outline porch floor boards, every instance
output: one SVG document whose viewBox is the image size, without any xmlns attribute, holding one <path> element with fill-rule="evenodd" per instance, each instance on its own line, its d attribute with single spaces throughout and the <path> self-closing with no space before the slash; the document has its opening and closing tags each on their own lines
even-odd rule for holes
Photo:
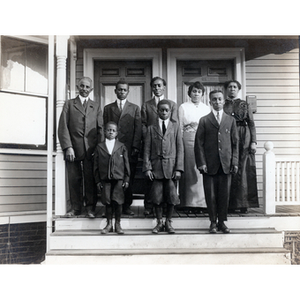
<svg viewBox="0 0 300 300">
<path fill-rule="evenodd" d="M 205 208 L 200 211 L 196 212 L 175 208 L 173 218 L 207 218 L 209 217 Z M 276 205 L 276 216 L 300 216 L 300 205 Z M 144 216 L 144 211 L 143 200 L 134 200 L 134 204 L 131 207 L 131 209 L 135 214 L 132 216 L 122 214 L 122 218 L 154 218 L 153 214 L 148 216 Z M 262 206 L 257 208 L 248 208 L 248 212 L 247 214 L 237 211 L 234 213 L 228 213 L 228 217 L 251 217 L 258 216 L 260 217 L 265 216 Z M 98 203 L 96 209 L 96 218 L 105 218 L 105 207 L 101 204 Z M 85 217 L 87 211 L 83 211 L 81 215 L 77 216 L 79 218 Z M 59 217 L 63 218 L 65 216 L 55 216 Z"/>
</svg>

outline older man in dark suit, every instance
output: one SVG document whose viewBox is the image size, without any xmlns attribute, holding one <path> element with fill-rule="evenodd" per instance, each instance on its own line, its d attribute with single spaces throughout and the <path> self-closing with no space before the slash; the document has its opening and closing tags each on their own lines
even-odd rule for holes
<svg viewBox="0 0 300 300">
<path fill-rule="evenodd" d="M 89 98 L 89 94 L 93 90 L 91 78 L 84 77 L 79 80 L 77 87 L 79 91 L 79 95 L 75 99 L 67 100 L 64 105 L 59 121 L 58 132 L 58 137 L 65 157 L 67 170 L 70 195 L 71 209 L 66 215 L 68 217 L 73 217 L 82 213 L 83 199 L 85 199 L 86 203 L 88 217 L 95 218 L 95 209 L 97 201 L 97 189 L 93 174 L 93 154 L 98 142 L 103 139 L 103 118 L 99 103 L 95 102 Z"/>
<path fill-rule="evenodd" d="M 213 109 L 211 113 L 205 116 L 200 119 L 195 139 L 195 155 L 197 168 L 203 175 L 203 179 L 204 189 L 208 212 L 211 223 L 209 233 L 216 233 L 218 230 L 228 234 L 230 231 L 223 221 L 227 221 L 227 214 L 231 181 L 231 173 L 236 173 L 238 169 L 238 137 L 237 130 L 234 118 L 228 115 L 223 112 L 224 100 L 223 91 L 214 90 L 210 92 L 210 103 Z"/>
<path fill-rule="evenodd" d="M 166 82 L 163 78 L 159 77 L 153 77 L 150 83 L 151 88 L 154 95 L 153 98 L 145 102 L 142 106 L 141 113 L 142 121 L 143 141 L 145 141 L 148 126 L 156 124 L 158 119 L 158 115 L 157 106 L 159 101 L 166 99 L 164 95 L 166 86 Z M 147 185 L 145 191 L 145 196 L 144 205 L 145 209 L 144 213 L 147 217 L 153 210 L 152 203 L 148 198 L 148 194 L 153 182 L 147 181 Z M 171 100 L 168 100 L 171 106 L 171 112 L 170 119 L 175 122 L 178 122 L 178 115 L 177 106 L 175 102 Z"/>
<path fill-rule="evenodd" d="M 118 140 L 124 144 L 128 151 L 130 166 L 130 180 L 128 189 L 125 192 L 125 201 L 123 207 L 123 213 L 129 215 L 134 215 L 134 212 L 130 208 L 133 200 L 132 187 L 139 155 L 141 144 L 142 130 L 141 115 L 140 108 L 136 105 L 128 101 L 127 97 L 129 93 L 129 86 L 127 82 L 121 79 L 116 85 L 115 89 L 115 93 L 117 97 L 116 101 L 105 106 L 103 114 L 104 124 L 110 121 L 115 122 L 118 126 Z"/>
</svg>

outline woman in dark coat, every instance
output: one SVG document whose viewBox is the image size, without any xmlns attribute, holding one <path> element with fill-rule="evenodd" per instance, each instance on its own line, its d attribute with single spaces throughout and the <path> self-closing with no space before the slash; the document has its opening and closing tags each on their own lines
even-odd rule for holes
<svg viewBox="0 0 300 300">
<path fill-rule="evenodd" d="M 224 107 L 224 111 L 235 118 L 239 136 L 239 160 L 238 173 L 232 177 L 231 196 L 230 194 L 229 209 L 232 211 L 239 210 L 243 213 L 247 213 L 247 209 L 253 207 L 259 207 L 258 199 L 255 157 L 257 140 L 256 142 L 256 130 L 254 121 L 252 111 L 247 102 L 238 98 L 237 96 L 241 88 L 241 84 L 235 80 L 230 80 L 225 83 L 224 86 L 227 93 L 227 98 Z"/>
</svg>

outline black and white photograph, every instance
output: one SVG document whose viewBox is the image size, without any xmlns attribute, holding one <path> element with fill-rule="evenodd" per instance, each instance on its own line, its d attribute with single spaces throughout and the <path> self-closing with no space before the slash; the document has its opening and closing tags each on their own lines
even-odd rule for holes
<svg viewBox="0 0 300 300">
<path fill-rule="evenodd" d="M 66 16 L 58 7 L 45 19 L 48 23 L 44 30 L 38 27 L 43 15 L 38 14 L 34 23 L 22 30 L 21 26 L 1 29 L 0 45 L 0 272 L 12 276 L 18 272 L 18 283 L 27 272 L 35 279 L 39 270 L 47 275 L 43 286 L 67 289 L 59 297 L 85 297 L 109 286 L 110 292 L 102 295 L 108 297 L 156 298 L 167 297 L 169 291 L 174 298 L 209 296 L 220 284 L 227 299 L 236 299 L 236 287 L 241 297 L 252 298 L 248 290 L 272 284 L 272 288 L 261 293 L 265 298 L 276 294 L 276 285 L 280 285 L 281 269 L 285 287 L 290 269 L 299 271 L 300 259 L 300 81 L 299 28 L 290 27 L 286 30 L 261 30 L 254 26 L 262 11 L 256 16 L 252 8 L 247 16 L 248 28 L 238 27 L 248 9 L 232 11 L 231 22 L 226 26 L 228 14 L 218 12 L 217 8 L 201 10 L 201 5 L 186 4 L 172 17 L 165 18 L 169 11 L 155 2 L 146 5 L 129 23 L 121 10 L 132 2 L 116 4 L 115 13 L 102 11 L 99 2 L 95 6 L 99 11 L 99 26 L 96 12 L 91 12 L 92 20 L 88 26 L 90 6 L 79 2 L 74 16 Z M 52 28 L 56 12 L 61 26 Z M 201 282 L 203 277 L 208 281 L 209 293 Z M 264 282 L 264 274 L 274 280 Z M 197 272 L 203 273 L 197 282 Z M 71 277 L 63 284 L 64 276 Z M 286 294 L 281 289 L 277 296 Z"/>
</svg>

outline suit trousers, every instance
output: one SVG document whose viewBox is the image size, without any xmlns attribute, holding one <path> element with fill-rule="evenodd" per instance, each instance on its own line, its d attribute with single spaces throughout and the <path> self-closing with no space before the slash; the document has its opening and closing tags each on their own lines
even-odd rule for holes
<svg viewBox="0 0 300 300">
<path fill-rule="evenodd" d="M 180 202 L 177 192 L 176 186 L 176 182 L 174 180 L 170 179 L 154 179 L 151 188 L 149 192 L 149 198 L 147 199 L 151 200 L 154 205 L 160 205 L 165 202 L 165 203 L 173 205 L 178 205 Z"/>
<path fill-rule="evenodd" d="M 101 192 L 101 203 L 104 205 L 111 205 L 114 200 L 118 205 L 122 205 L 124 202 L 124 190 L 122 186 L 123 182 L 123 180 L 107 180 L 102 182 L 103 186 L 103 190 Z"/>
<path fill-rule="evenodd" d="M 146 210 L 151 211 L 153 210 L 153 203 L 150 197 L 150 193 L 152 185 L 153 182 L 150 179 L 146 178 L 144 182 L 145 182 L 144 191 L 144 207 Z"/>
<path fill-rule="evenodd" d="M 225 174 L 221 166 L 218 171 L 217 174 L 213 175 L 203 174 L 203 181 L 205 196 L 209 217 L 211 222 L 220 222 L 227 221 L 227 215 L 229 199 L 231 182 L 231 174 Z"/>
<path fill-rule="evenodd" d="M 71 207 L 75 210 L 81 212 L 83 204 L 84 199 L 88 210 L 95 210 L 97 201 L 97 188 L 94 177 L 93 170 L 93 160 L 89 160 L 86 158 L 82 159 L 84 160 L 71 162 L 66 161 L 67 170 L 68 174 L 68 180 L 70 196 Z"/>
</svg>

